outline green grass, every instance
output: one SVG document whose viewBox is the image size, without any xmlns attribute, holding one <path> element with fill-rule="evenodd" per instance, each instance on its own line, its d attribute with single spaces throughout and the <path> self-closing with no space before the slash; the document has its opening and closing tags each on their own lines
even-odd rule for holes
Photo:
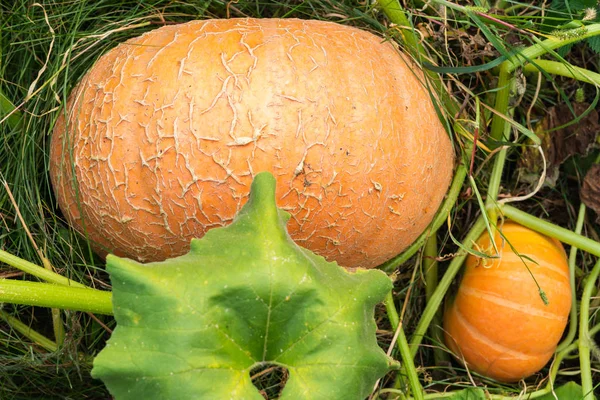
<svg viewBox="0 0 600 400">
<path fill-rule="evenodd" d="M 74 84 L 102 53 L 127 39 L 162 25 L 206 18 L 249 17 L 316 18 L 352 25 L 385 35 L 411 50 L 411 31 L 391 27 L 381 5 L 366 1 L 335 0 L 223 1 L 70 1 L 40 1 L 41 6 L 25 0 L 0 3 L 0 212 L 0 249 L 41 266 L 46 258 L 58 274 L 100 289 L 110 289 L 102 258 L 96 257 L 84 239 L 68 227 L 56 205 L 48 175 L 48 144 L 53 125 Z M 517 181 L 516 170 L 527 140 L 522 131 L 517 143 L 508 143 L 500 136 L 490 139 L 492 112 L 477 102 L 494 107 L 501 92 L 497 87 L 499 64 L 489 70 L 481 67 L 518 48 L 529 46 L 580 15 L 563 9 L 554 11 L 524 2 L 503 1 L 500 9 L 466 9 L 462 6 L 489 7 L 488 1 L 462 1 L 453 5 L 437 0 L 425 7 L 421 1 L 407 1 L 407 18 L 417 28 L 421 59 L 447 69 L 441 80 L 454 100 L 440 103 L 441 114 L 450 114 L 448 125 L 461 124 L 471 133 L 478 126 L 482 142 L 492 149 L 500 140 L 508 146 L 504 165 L 494 169 L 496 155 L 478 147 L 474 154 L 473 182 L 479 193 L 494 201 L 494 179 L 498 179 L 501 194 L 522 194 L 532 191 L 529 183 Z M 4 319 L 0 321 L 0 399 L 100 399 L 109 397 L 101 382 L 90 379 L 91 359 L 100 351 L 115 325 L 111 317 L 72 312 L 61 312 L 67 338 L 57 352 L 48 351 Z M 535 130 L 551 106 L 575 101 L 575 91 L 583 87 L 585 100 L 592 104 L 597 98 L 597 88 L 552 70 L 552 64 L 542 64 L 541 85 L 536 87 L 538 73 L 525 68 L 526 85 L 517 102 L 505 105 L 516 123 Z M 493 395 L 518 395 L 525 385 L 503 385 L 475 375 L 470 377 L 458 363 L 435 365 L 433 354 L 446 351 L 442 344 L 434 344 L 426 339 L 415 360 L 421 384 L 428 394 L 484 384 Z M 563 168 L 555 187 L 545 187 L 531 199 L 518 203 L 518 208 L 572 230 L 576 227 L 583 164 L 575 163 L 575 168 Z M 394 293 L 406 337 L 410 340 L 426 307 L 425 276 L 418 257 L 404 257 Z M 462 240 L 480 213 L 478 200 L 469 184 L 458 183 L 459 199 L 451 204 L 451 230 L 454 237 Z M 4 313 L 54 340 L 51 310 L 5 304 L 0 306 Z M 596 72 L 600 71 L 598 57 L 588 43 L 572 44 L 568 53 L 564 47 L 543 57 L 564 67 L 570 64 Z M 445 221 L 438 232 L 438 253 L 441 257 L 440 277 L 458 249 L 450 238 Z M 578 381 L 579 359 L 570 359 L 559 366 L 555 387 L 572 379 Z M 577 296 L 581 296 L 585 279 L 595 262 L 585 253 L 577 258 Z M 394 333 L 383 307 L 377 312 L 380 344 L 387 349 Z M 280 373 L 257 376 L 257 384 L 276 397 L 279 379 L 286 374 Z M 453 133 L 459 158 L 468 165 L 472 155 L 468 138 Z M 583 233 L 597 241 L 600 231 L 591 211 L 583 223 Z M 526 381 L 527 391 L 544 386 L 548 368 Z M 600 361 L 592 350 L 589 369 L 595 383 L 600 381 Z M 0 264 L 0 277 L 31 279 L 5 264 Z M 382 390 L 393 388 L 397 375 L 392 372 L 379 383 Z M 599 322 L 597 301 L 592 300 L 590 330 Z M 463 67 L 474 67 L 467 73 L 459 73 Z M 494 21 L 487 19 L 476 11 L 492 16 Z M 399 360 L 400 354 L 394 350 L 391 354 Z"/>
</svg>

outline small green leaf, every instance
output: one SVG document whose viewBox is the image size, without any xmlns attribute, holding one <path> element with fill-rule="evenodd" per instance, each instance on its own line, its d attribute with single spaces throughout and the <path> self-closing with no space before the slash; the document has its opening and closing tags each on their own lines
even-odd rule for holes
<svg viewBox="0 0 600 400">
<path fill-rule="evenodd" d="M 549 393 L 542 396 L 537 399 L 540 400 L 554 400 L 558 399 L 561 400 L 565 399 L 572 400 L 578 400 L 584 398 L 581 385 L 571 381 L 555 389 L 554 393 Z"/>
<path fill-rule="evenodd" d="M 485 400 L 486 398 L 485 392 L 479 388 L 469 388 L 454 392 L 451 396 L 440 397 L 435 400 Z"/>
<path fill-rule="evenodd" d="M 0 91 L 0 122 L 6 118 L 6 122 L 11 129 L 21 129 L 23 125 L 22 118 L 22 114 L 19 110 L 15 110 L 15 105 Z M 6 116 L 10 114 L 10 116 Z"/>
<path fill-rule="evenodd" d="M 377 345 L 375 333 L 374 308 L 392 287 L 391 281 L 383 272 L 375 270 L 350 272 L 295 244 L 288 235 L 285 226 L 290 214 L 277 209 L 275 202 L 275 180 L 269 173 L 257 174 L 252 185 L 250 199 L 230 226 L 211 230 L 201 239 L 192 241 L 190 253 L 170 260 L 143 265 L 130 260 L 109 256 L 107 266 L 113 286 L 114 313 L 117 325 L 107 345 L 95 359 L 92 376 L 102 379 L 116 399 L 263 399 L 250 380 L 249 372 L 255 367 L 269 363 L 286 367 L 290 374 L 280 399 L 364 399 L 371 391 L 376 381 L 388 371 L 392 362 Z"/>
</svg>

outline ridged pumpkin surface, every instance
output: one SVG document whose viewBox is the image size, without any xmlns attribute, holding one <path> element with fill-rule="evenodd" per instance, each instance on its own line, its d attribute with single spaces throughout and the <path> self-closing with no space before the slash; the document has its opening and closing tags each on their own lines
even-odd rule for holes
<svg viewBox="0 0 600 400">
<path fill-rule="evenodd" d="M 278 205 L 293 214 L 288 230 L 298 243 L 346 267 L 374 267 L 402 251 L 427 227 L 443 198 L 452 175 L 453 149 L 416 70 L 392 44 L 366 31 L 327 22 L 286 19 L 231 19 L 198 21 L 163 27 L 127 41 L 102 56 L 74 90 L 67 105 L 68 118 L 59 117 L 51 141 L 51 175 L 58 201 L 69 221 L 102 249 L 143 261 L 158 260 L 186 252 L 191 238 L 201 237 L 209 228 L 229 223 L 247 198 L 253 174 L 267 170 L 277 177 Z"/>
<path fill-rule="evenodd" d="M 467 258 L 465 271 L 455 301 L 445 310 L 444 327 L 447 345 L 459 359 L 463 358 L 471 369 L 481 374 L 500 381 L 512 382 L 529 376 L 542 369 L 552 356 L 567 324 L 571 301 L 568 265 L 564 249 L 560 243 L 515 223 L 506 222 L 501 229 L 506 239 L 523 258 L 523 261 L 497 233 L 495 240 L 501 251 L 499 259 L 484 259 L 471 255 Z M 478 240 L 475 249 L 491 254 L 489 234 L 484 233 Z M 549 303 L 545 306 L 532 275 L 546 294 Z M 527 261 L 527 257 L 536 262 Z"/>
</svg>

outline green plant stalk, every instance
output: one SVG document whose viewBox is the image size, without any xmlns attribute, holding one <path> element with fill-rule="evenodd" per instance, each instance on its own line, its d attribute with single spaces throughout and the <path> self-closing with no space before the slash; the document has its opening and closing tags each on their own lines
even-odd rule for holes
<svg viewBox="0 0 600 400">
<path fill-rule="evenodd" d="M 408 376 L 409 382 L 411 389 L 412 397 L 417 400 L 424 400 L 424 391 L 420 383 L 417 371 L 414 365 L 413 358 L 405 335 L 403 329 L 400 330 L 397 340 L 397 345 L 400 351 L 401 357 L 404 362 L 404 368 L 402 369 Z"/>
<path fill-rule="evenodd" d="M 488 219 L 493 225 L 495 228 L 497 221 L 497 200 L 503 171 L 507 155 L 507 148 L 503 146 L 499 151 L 495 159 L 488 185 L 486 201 L 485 205 L 487 209 L 487 215 Z M 503 125 L 502 126 L 503 132 L 502 139 L 508 139 L 511 126 L 502 118 Z M 490 233 L 490 237 L 495 249 L 496 245 L 494 242 L 495 235 Z M 513 110 L 506 110 L 506 113 L 512 116 Z"/>
<path fill-rule="evenodd" d="M 487 228 L 494 247 L 497 253 L 497 248 L 494 240 L 495 234 L 494 230 L 497 223 L 497 200 L 503 171 L 507 155 L 507 148 L 502 146 L 496 156 L 488 185 L 486 201 L 485 205 L 488 222 L 493 225 Z M 515 85 L 515 80 L 513 76 L 502 68 L 506 64 L 502 63 L 501 67 L 498 85 L 497 86 L 500 90 L 496 98 L 495 108 L 498 113 L 505 115 L 511 118 L 515 110 L 509 106 L 509 101 L 510 94 Z M 499 115 L 494 114 L 493 121 L 498 121 L 497 126 L 492 125 L 490 136 L 497 140 L 508 141 L 510 134 L 511 125 L 503 118 Z M 493 129 L 499 130 L 499 136 Z"/>
<path fill-rule="evenodd" d="M 425 282 L 426 284 L 425 289 L 426 299 L 428 302 L 437 286 L 438 278 L 438 273 L 437 250 L 438 252 L 437 236 L 435 235 L 429 237 L 425 243 L 423 258 L 423 268 L 425 275 Z"/>
<path fill-rule="evenodd" d="M 502 0 L 497 3 L 496 4 L 496 9 L 500 9 L 504 10 L 504 15 L 509 15 L 516 12 L 521 9 L 528 7 L 530 4 L 523 3 L 513 4 L 511 3 L 510 7 L 507 7 L 507 6 L 509 2 L 504 0 Z"/>
<path fill-rule="evenodd" d="M 496 222 L 495 218 L 497 218 L 494 212 L 492 216 L 495 219 L 490 219 L 488 213 L 493 210 L 493 208 L 487 209 L 481 197 L 474 179 L 471 174 L 469 177 L 469 182 L 478 202 L 480 210 L 484 210 L 482 214 L 489 236 L 492 238 L 491 243 L 494 250 L 494 254 L 498 254 L 499 252 L 494 239 L 495 229 Z M 504 162 L 499 166 L 500 170 L 503 168 Z M 487 198 L 489 199 L 490 194 Z M 492 191 L 492 189 L 489 190 Z"/>
<path fill-rule="evenodd" d="M 557 48 L 589 38 L 600 34 L 600 24 L 592 24 L 585 27 L 585 31 L 578 35 L 561 39 L 554 37 L 541 41 L 524 49 L 520 52 L 511 57 L 500 65 L 498 88 L 500 88 L 497 94 L 494 109 L 500 114 L 504 114 L 508 111 L 510 92 L 511 88 L 510 81 L 515 77 L 511 75 L 517 68 Z M 491 126 L 490 137 L 495 140 L 501 140 L 504 129 L 505 120 L 497 115 L 494 115 Z"/>
<path fill-rule="evenodd" d="M 506 61 L 500 65 L 497 87 L 499 89 L 496 95 L 494 108 L 499 115 L 495 113 L 492 117 L 492 122 L 490 130 L 490 136 L 493 140 L 500 141 L 505 135 L 507 130 L 506 126 L 506 120 L 501 117 L 500 115 L 508 115 L 510 93 L 512 88 L 514 87 L 515 81 L 514 77 L 509 69 L 509 63 Z"/>
<path fill-rule="evenodd" d="M 554 385 L 558 371 L 563 360 L 569 353 L 576 349 L 576 345 L 567 346 L 562 352 L 556 352 L 550 368 L 550 371 L 548 377 L 548 384 L 544 388 L 531 393 L 527 398 L 531 399 L 539 397 L 548 393 L 552 393 L 554 389 Z"/>
<path fill-rule="evenodd" d="M 449 265 L 447 270 L 443 276 L 427 304 L 423 312 L 411 339 L 410 344 L 410 351 L 413 359 L 416 355 L 420 344 L 430 324 L 441 304 L 453 280 L 459 271 L 468 254 L 464 252 L 455 257 Z M 470 249 L 475 241 L 482 233 L 485 229 L 485 222 L 482 216 L 479 216 L 463 241 L 465 248 Z"/>
<path fill-rule="evenodd" d="M 540 59 L 536 59 L 531 63 L 527 64 L 522 68 L 526 72 L 537 72 L 541 69 L 550 74 L 562 76 L 575 79 L 582 82 L 600 86 L 600 74 L 583 68 L 565 64 L 561 62 Z"/>
<path fill-rule="evenodd" d="M 419 41 L 419 39 L 412 31 L 406 32 L 405 31 L 413 28 L 403 9 L 398 0 L 379 0 L 378 3 L 381 9 L 390 21 L 397 25 L 407 28 L 401 31 L 404 40 L 410 50 L 416 54 L 420 53 L 425 54 L 425 49 Z"/>
<path fill-rule="evenodd" d="M 11 266 L 48 282 L 60 285 L 64 285 L 77 288 L 87 288 L 87 286 L 67 278 L 61 275 L 13 255 L 3 250 L 0 250 L 0 262 L 3 262 Z"/>
<path fill-rule="evenodd" d="M 438 264 L 437 257 L 438 249 L 437 236 L 432 234 L 426 242 L 424 247 L 423 268 L 425 271 L 425 280 L 426 284 L 425 291 L 427 304 L 429 302 L 438 284 Z M 438 345 L 443 343 L 442 318 L 442 311 L 440 307 L 436 312 L 429 328 L 429 335 L 431 336 L 433 344 L 433 352 L 435 365 L 442 365 L 451 362 L 447 352 L 443 351 Z"/>
<path fill-rule="evenodd" d="M 393 294 L 391 290 L 384 300 L 384 304 L 386 308 L 386 313 L 391 325 L 394 332 L 397 330 L 400 323 L 399 315 L 395 306 Z M 398 395 L 397 399 L 402 400 L 406 400 L 406 390 L 402 390 L 402 391 L 395 394 L 399 394 Z M 404 385 L 401 385 L 400 378 L 402 376 L 399 372 L 396 378 L 396 383 L 404 388 Z M 399 349 L 399 346 L 396 340 L 396 344 Z M 377 393 L 381 393 L 380 391 Z"/>
<path fill-rule="evenodd" d="M 56 343 L 37 332 L 17 319 L 13 317 L 4 311 L 0 310 L 0 318 L 9 324 L 13 329 L 40 346 L 47 350 L 51 352 L 55 352 L 58 350 L 58 346 Z"/>
<path fill-rule="evenodd" d="M 406 372 L 413 397 L 418 400 L 423 400 L 424 391 L 419 381 L 418 375 L 414 363 L 413 358 L 410 353 L 407 340 L 400 322 L 399 316 L 395 306 L 393 295 L 391 290 L 384 300 L 387 314 L 394 331 L 398 330 L 396 344 L 400 353 L 403 364 L 402 372 Z"/>
<path fill-rule="evenodd" d="M 61 315 L 61 310 L 56 308 L 52 308 L 51 311 L 54 336 L 56 342 L 58 346 L 62 346 L 64 344 L 65 336 L 65 331 Z M 51 265 L 47 262 L 47 269 L 52 269 Z"/>
<path fill-rule="evenodd" d="M 386 308 L 386 312 L 391 325 L 392 329 L 396 330 L 400 323 L 399 315 L 395 306 L 392 290 L 385 296 L 384 303 Z"/>
<path fill-rule="evenodd" d="M 582 391 L 584 396 L 583 400 L 594 400 L 592 375 L 591 370 L 590 342 L 589 321 L 590 316 L 589 311 L 590 299 L 595 288 L 596 281 L 600 273 L 600 259 L 595 265 L 588 277 L 584 287 L 580 305 L 579 338 L 579 353 Z"/>
<path fill-rule="evenodd" d="M 34 306 L 39 306 L 95 313 L 101 314 L 112 315 L 112 293 L 89 288 L 71 287 L 63 285 L 24 281 L 20 281 L 9 279 L 0 279 L 0 303 L 4 302 Z"/>
<path fill-rule="evenodd" d="M 557 352 L 560 352 L 571 345 L 574 339 L 577 331 L 577 306 L 576 283 L 575 273 L 576 265 L 575 266 L 578 249 L 576 246 L 572 246 L 570 250 L 569 258 L 568 262 L 569 268 L 570 285 L 572 302 L 571 306 L 569 328 L 568 332 L 564 339 L 557 347 Z M 581 203 L 579 208 L 577 220 L 574 232 L 577 234 L 581 234 L 586 213 L 586 208 L 585 204 Z"/>
<path fill-rule="evenodd" d="M 562 242 L 578 248 L 579 249 L 600 257 L 600 243 L 596 241 L 561 227 L 555 225 L 542 219 L 538 218 L 509 205 L 501 205 L 500 210 L 503 215 L 524 226 L 532 229 L 547 236 L 555 238 Z"/>
<path fill-rule="evenodd" d="M 63 346 L 65 338 L 65 333 L 64 326 L 62 320 L 61 314 L 61 310 L 56 308 L 52 308 L 51 310 L 53 329 L 55 340 L 58 346 Z"/>
</svg>

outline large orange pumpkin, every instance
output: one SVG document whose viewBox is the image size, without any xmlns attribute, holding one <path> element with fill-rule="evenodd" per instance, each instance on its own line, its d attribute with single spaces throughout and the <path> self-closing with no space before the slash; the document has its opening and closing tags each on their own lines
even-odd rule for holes
<svg viewBox="0 0 600 400">
<path fill-rule="evenodd" d="M 158 260 L 187 252 L 191 238 L 201 237 L 209 228 L 229 223 L 247 198 L 253 175 L 268 170 L 276 176 L 278 205 L 293 214 L 288 228 L 296 242 L 346 267 L 374 267 L 402 251 L 427 227 L 444 197 L 452 175 L 453 153 L 451 143 L 437 116 L 429 94 L 422 84 L 422 74 L 393 44 L 365 31 L 329 22 L 288 19 L 231 19 L 196 21 L 158 29 L 125 42 L 103 55 L 75 88 L 53 132 L 50 154 L 50 172 L 58 201 L 67 219 L 101 249 L 143 261 Z"/>
<path fill-rule="evenodd" d="M 567 323 L 571 304 L 571 297 L 568 265 L 565 250 L 559 242 L 512 222 L 506 222 L 501 229 L 506 241 L 497 232 L 495 240 L 501 252 L 498 259 L 484 259 L 471 255 L 467 258 L 466 268 L 456 297 L 443 316 L 446 343 L 459 360 L 464 360 L 471 369 L 481 374 L 500 381 L 511 382 L 530 376 L 544 367 L 553 355 Z M 491 244 L 489 235 L 485 233 L 477 241 L 475 247 L 480 251 L 490 252 Z M 544 305 L 534 278 L 547 296 L 548 304 Z"/>
</svg>

